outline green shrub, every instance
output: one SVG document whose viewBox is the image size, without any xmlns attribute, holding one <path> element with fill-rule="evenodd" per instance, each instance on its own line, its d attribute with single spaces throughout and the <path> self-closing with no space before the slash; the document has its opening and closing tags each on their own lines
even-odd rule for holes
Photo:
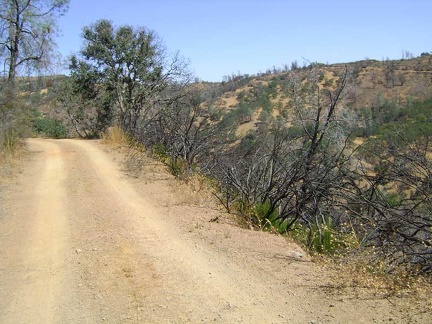
<svg viewBox="0 0 432 324">
<path fill-rule="evenodd" d="M 37 117 L 33 122 L 33 127 L 35 132 L 39 135 L 43 135 L 52 138 L 66 138 L 68 134 L 68 130 L 59 120 L 52 118 L 47 118 Z"/>
<path fill-rule="evenodd" d="M 307 247 L 311 253 L 331 254 L 358 249 L 359 247 L 359 242 L 357 237 L 352 228 L 336 228 L 332 223 L 330 217 L 326 217 L 323 223 L 318 224 L 314 223 L 309 226 L 299 222 L 296 223 L 288 233 L 291 238 Z"/>
<path fill-rule="evenodd" d="M 255 205 L 252 213 L 252 221 L 256 224 L 261 228 L 265 230 L 272 230 L 282 234 L 286 233 L 289 222 L 287 219 L 283 220 L 279 218 L 279 214 L 277 210 L 270 212 L 271 205 L 269 201 L 263 203 L 259 203 Z"/>
<path fill-rule="evenodd" d="M 186 173 L 187 167 L 186 168 L 186 163 L 183 159 L 167 157 L 164 162 L 168 167 L 170 173 L 176 177 L 179 177 Z"/>
<path fill-rule="evenodd" d="M 187 170 L 187 164 L 183 159 L 174 157 L 171 156 L 164 145 L 160 143 L 152 146 L 152 152 L 153 156 L 159 160 L 167 166 L 170 173 L 176 177 L 179 177 L 185 174 Z"/>
<path fill-rule="evenodd" d="M 330 217 L 327 217 L 324 224 L 313 224 L 310 230 L 310 234 L 309 245 L 312 250 L 321 253 L 328 253 L 334 251 L 338 247 L 338 243 L 336 239 L 336 232 L 333 227 L 331 221 Z"/>
<path fill-rule="evenodd" d="M 152 149 L 152 153 L 154 157 L 163 161 L 164 160 L 168 158 L 169 156 L 165 146 L 164 145 L 159 143 L 160 144 L 157 144 L 153 145 Z"/>
</svg>

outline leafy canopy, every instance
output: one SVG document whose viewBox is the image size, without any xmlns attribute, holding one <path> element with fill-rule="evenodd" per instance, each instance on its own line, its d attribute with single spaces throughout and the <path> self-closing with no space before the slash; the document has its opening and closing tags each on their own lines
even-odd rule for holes
<svg viewBox="0 0 432 324">
<path fill-rule="evenodd" d="M 72 84 L 68 89 L 73 91 L 71 98 L 81 97 L 86 103 L 75 104 L 63 102 L 76 128 L 77 123 L 83 123 L 85 116 L 89 116 L 102 123 L 96 128 L 98 132 L 109 126 L 114 122 L 120 123 L 123 129 L 132 134 L 138 134 L 153 117 L 159 113 L 162 108 L 182 96 L 181 90 L 188 84 L 192 77 L 187 68 L 187 64 L 177 53 L 171 56 L 166 51 L 156 33 L 144 27 L 134 27 L 126 25 L 118 27 L 114 26 L 112 22 L 107 20 L 99 20 L 94 24 L 84 28 L 83 33 L 84 46 L 80 54 L 72 56 L 70 65 Z M 84 106 L 94 110 L 90 113 L 83 113 Z"/>
</svg>

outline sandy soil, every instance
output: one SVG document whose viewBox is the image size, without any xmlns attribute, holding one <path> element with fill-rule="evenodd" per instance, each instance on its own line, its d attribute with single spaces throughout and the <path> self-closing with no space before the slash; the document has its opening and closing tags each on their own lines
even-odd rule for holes
<svg viewBox="0 0 432 324">
<path fill-rule="evenodd" d="M 0 213 L 0 323 L 195 323 L 202 322 L 239 323 L 407 323 L 431 323 L 432 316 L 420 306 L 405 306 L 405 300 L 378 298 L 369 291 L 336 289 L 326 272 L 317 266 L 299 247 L 278 236 L 244 229 L 232 225 L 231 218 L 217 210 L 207 198 L 178 183 L 156 167 L 148 166 L 140 177 L 130 177 L 123 171 L 123 156 L 118 152 L 106 153 L 109 148 L 96 141 L 30 139 L 28 145 L 31 155 L 18 174 L 3 188 Z M 218 216 L 219 222 L 208 222 Z"/>
</svg>

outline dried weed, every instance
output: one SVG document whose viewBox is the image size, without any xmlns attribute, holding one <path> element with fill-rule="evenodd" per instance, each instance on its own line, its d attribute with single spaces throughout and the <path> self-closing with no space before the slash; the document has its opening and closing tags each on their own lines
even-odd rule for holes
<svg viewBox="0 0 432 324">
<path fill-rule="evenodd" d="M 103 143 L 108 144 L 114 146 L 126 146 L 130 144 L 131 140 L 129 136 L 119 127 L 117 126 L 112 126 L 114 127 L 109 127 L 107 131 L 106 132 L 102 134 L 101 138 L 103 142 Z"/>
<path fill-rule="evenodd" d="M 14 147 L 12 151 L 7 150 L 5 151 L 0 151 L 0 186 L 2 182 L 22 172 L 20 168 L 20 164 L 23 160 L 25 156 L 28 152 L 26 149 L 25 142 L 19 141 Z"/>
<path fill-rule="evenodd" d="M 366 251 L 361 254 L 346 255 L 330 258 L 322 257 L 317 261 L 331 270 L 332 276 L 332 280 L 337 288 L 345 289 L 343 288 L 364 289 L 375 296 L 380 298 L 399 297 L 407 297 L 413 301 L 420 301 L 428 307 L 432 312 L 432 283 L 430 278 L 424 276 L 418 275 L 410 269 L 401 266 L 397 268 L 393 267 L 384 262 L 379 260 L 374 256 L 373 251 Z"/>
</svg>

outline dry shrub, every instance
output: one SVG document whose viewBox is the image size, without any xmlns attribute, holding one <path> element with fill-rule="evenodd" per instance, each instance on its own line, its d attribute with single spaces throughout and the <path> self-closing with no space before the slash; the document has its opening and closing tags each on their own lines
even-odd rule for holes
<svg viewBox="0 0 432 324">
<path fill-rule="evenodd" d="M 194 205 L 204 207 L 217 208 L 218 205 L 215 198 L 213 194 L 213 190 L 211 182 L 208 178 L 203 175 L 199 174 L 191 174 L 182 177 L 175 182 L 174 187 L 176 194 L 178 198 L 176 203 L 180 205 L 185 204 L 190 205 Z"/>
<path fill-rule="evenodd" d="M 132 177 L 136 178 L 140 177 L 145 167 L 148 163 L 148 157 L 144 150 L 140 150 L 134 147 L 128 146 L 125 153 L 126 157 L 124 163 L 124 168 L 127 174 Z"/>
<path fill-rule="evenodd" d="M 10 84 L 1 83 L 0 86 L 0 154 L 8 154 L 13 155 L 15 151 L 19 151 L 22 146 L 22 139 L 30 135 L 29 132 L 28 107 L 23 100 L 23 99 Z"/>
<path fill-rule="evenodd" d="M 385 298 L 393 296 L 398 297 L 411 297 L 417 299 L 427 300 L 432 311 L 432 306 L 430 296 L 432 296 L 432 285 L 431 278 L 417 274 L 405 266 L 395 267 L 377 258 L 373 251 L 365 251 L 362 253 L 358 253 L 351 255 L 343 255 L 338 258 L 329 259 L 325 258 L 323 262 L 328 264 L 334 271 L 333 281 L 338 288 L 358 288 L 365 289 L 377 296 Z"/>
<path fill-rule="evenodd" d="M 104 143 L 115 146 L 122 146 L 129 145 L 131 141 L 130 138 L 120 127 L 116 126 L 111 126 L 113 127 L 109 127 L 105 133 L 103 133 L 101 137 Z"/>
<path fill-rule="evenodd" d="M 151 156 L 149 152 L 140 144 L 137 144 L 128 146 L 125 152 L 124 151 L 126 157 L 124 163 L 124 168 L 127 174 L 132 177 L 136 178 L 140 178 L 146 182 L 152 182 L 160 180 L 166 180 L 172 177 L 167 170 L 165 165 L 161 162 Z"/>
<path fill-rule="evenodd" d="M 150 159 L 144 146 L 131 138 L 120 126 L 111 126 L 101 136 L 102 143 L 112 147 L 118 153 L 122 156 L 121 160 L 123 161 L 123 170 L 130 176 L 136 178 L 140 177 L 144 169 L 149 163 Z"/>
<path fill-rule="evenodd" d="M 185 173 L 175 179 L 168 171 L 166 163 L 161 162 L 159 156 L 152 154 L 145 148 L 143 144 L 133 140 L 119 127 L 111 127 L 103 134 L 102 139 L 104 143 L 113 147 L 120 149 L 120 154 L 124 156 L 123 169 L 129 176 L 143 180 L 144 182 L 165 181 L 171 182 L 174 193 L 172 204 L 177 205 L 187 205 L 204 206 L 214 208 L 218 206 L 214 197 L 211 180 L 203 175 L 196 173 Z"/>
<path fill-rule="evenodd" d="M 21 139 L 15 143 L 12 150 L 0 150 L 0 186 L 2 185 L 2 181 L 6 181 L 10 178 L 13 177 L 22 172 L 20 168 L 20 163 L 25 160 L 25 155 L 28 154 L 25 144 Z"/>
<path fill-rule="evenodd" d="M 114 144 L 112 141 L 104 142 L 116 148 L 122 157 L 123 165 L 123 170 L 128 176 L 141 179 L 145 182 L 153 182 L 159 180 L 166 180 L 171 177 L 167 170 L 165 165 L 157 159 L 154 158 L 149 151 L 145 148 L 143 144 L 133 140 L 129 140 L 124 145 Z"/>
</svg>

